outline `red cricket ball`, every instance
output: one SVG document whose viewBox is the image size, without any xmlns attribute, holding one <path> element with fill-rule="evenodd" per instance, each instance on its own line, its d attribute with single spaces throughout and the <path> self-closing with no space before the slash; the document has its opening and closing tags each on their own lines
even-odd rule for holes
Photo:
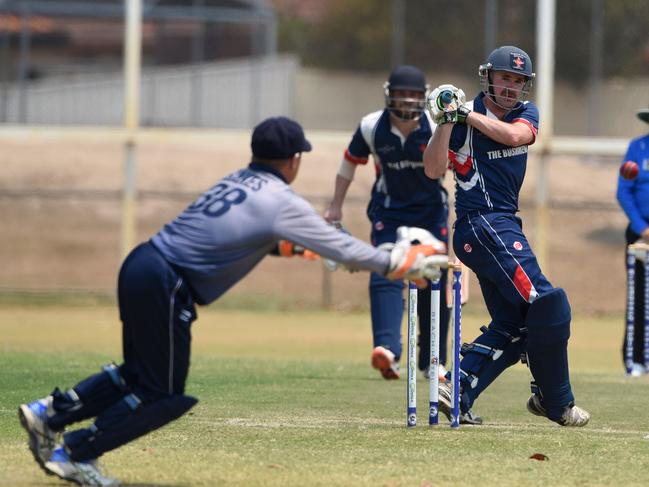
<svg viewBox="0 0 649 487">
<path fill-rule="evenodd" d="M 633 161 L 626 161 L 621 165 L 620 170 L 620 174 L 624 179 L 631 180 L 635 179 L 639 173 L 639 167 L 637 163 Z"/>
</svg>

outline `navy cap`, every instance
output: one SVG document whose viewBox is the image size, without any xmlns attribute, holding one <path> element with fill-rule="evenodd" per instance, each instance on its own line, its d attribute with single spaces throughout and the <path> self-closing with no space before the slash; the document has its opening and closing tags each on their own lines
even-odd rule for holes
<svg viewBox="0 0 649 487">
<path fill-rule="evenodd" d="M 644 122 L 649 123 L 649 109 L 641 109 L 636 112 L 637 117 Z"/>
<path fill-rule="evenodd" d="M 312 147 L 306 138 L 300 124 L 286 117 L 279 116 L 266 119 L 257 125 L 254 129 L 251 141 L 251 148 L 254 156 L 263 159 L 276 160 L 292 158 L 296 153 L 311 151 Z"/>
</svg>

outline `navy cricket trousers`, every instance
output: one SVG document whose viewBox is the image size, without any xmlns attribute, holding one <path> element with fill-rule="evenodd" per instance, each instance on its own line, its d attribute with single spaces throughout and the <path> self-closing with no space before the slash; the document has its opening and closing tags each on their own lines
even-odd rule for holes
<svg viewBox="0 0 649 487">
<path fill-rule="evenodd" d="M 132 251 L 123 263 L 118 280 L 118 294 L 120 317 L 123 324 L 123 349 L 124 363 L 120 368 L 123 376 L 133 391 L 149 400 L 155 400 L 172 395 L 183 395 L 189 368 L 191 337 L 191 323 L 197 318 L 194 301 L 187 283 L 162 256 L 150 241 L 141 244 Z"/>
<path fill-rule="evenodd" d="M 551 291 L 553 287 L 542 273 L 535 256 L 522 230 L 521 220 L 515 214 L 494 212 L 490 213 L 473 212 L 456 221 L 453 242 L 455 253 L 464 264 L 474 271 L 479 281 L 486 306 L 494 322 L 516 329 L 524 327 L 525 316 L 530 303 L 537 297 Z"/>
</svg>

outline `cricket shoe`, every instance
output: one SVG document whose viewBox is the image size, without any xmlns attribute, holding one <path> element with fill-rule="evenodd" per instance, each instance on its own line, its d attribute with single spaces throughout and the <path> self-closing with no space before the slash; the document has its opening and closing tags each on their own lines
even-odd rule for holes
<svg viewBox="0 0 649 487">
<path fill-rule="evenodd" d="M 640 377 L 646 373 L 647 373 L 647 371 L 644 365 L 640 363 L 633 363 L 628 374 L 629 376 L 634 377 Z"/>
<path fill-rule="evenodd" d="M 376 346 L 372 352 L 371 361 L 372 366 L 380 371 L 384 379 L 389 380 L 395 380 L 400 378 L 399 365 L 395 358 L 395 354 L 389 350 L 381 346 Z"/>
<path fill-rule="evenodd" d="M 443 413 L 450 422 L 452 414 L 452 392 L 450 382 L 444 382 L 439 384 L 439 393 L 438 397 L 439 401 L 439 411 Z M 482 425 L 483 421 L 482 417 L 476 415 L 470 410 L 464 413 L 460 411 L 459 423 L 467 425 Z"/>
<path fill-rule="evenodd" d="M 563 426 L 579 427 L 584 426 L 590 421 L 590 413 L 579 407 L 572 404 L 565 407 L 564 411 L 560 419 L 555 421 L 557 423 Z M 546 417 L 547 419 L 547 413 L 545 407 L 542 405 L 540 396 L 533 393 L 527 402 L 527 408 L 529 412 L 537 416 Z"/>
<path fill-rule="evenodd" d="M 447 380 L 446 378 L 447 370 L 444 365 L 440 364 L 438 366 L 438 379 L 440 383 L 442 382 L 446 382 Z M 429 367 L 423 370 L 422 371 L 423 377 L 427 380 L 431 379 L 430 378 L 430 371 L 432 367 L 430 365 Z"/>
<path fill-rule="evenodd" d="M 29 448 L 33 455 L 36 462 L 43 468 L 45 463 L 52 453 L 55 447 L 57 437 L 57 433 L 49 428 L 47 424 L 48 416 L 53 415 L 52 402 L 53 399 L 51 395 L 45 398 L 37 400 L 27 404 L 23 404 L 19 407 L 18 412 L 19 419 L 22 426 L 28 434 L 29 438 Z"/>
<path fill-rule="evenodd" d="M 64 480 L 71 481 L 83 486 L 110 487 L 117 487 L 121 485 L 120 480 L 103 475 L 99 468 L 96 460 L 82 461 L 75 462 L 71 460 L 63 445 L 58 445 L 44 465 L 46 471 L 59 477 Z"/>
</svg>

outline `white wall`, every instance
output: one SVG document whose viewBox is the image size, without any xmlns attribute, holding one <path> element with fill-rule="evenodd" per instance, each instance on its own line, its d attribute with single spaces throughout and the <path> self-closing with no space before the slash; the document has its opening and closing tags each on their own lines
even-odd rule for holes
<svg viewBox="0 0 649 487">
<path fill-rule="evenodd" d="M 237 60 L 193 66 L 178 66 L 159 68 L 144 68 L 142 74 L 142 124 L 152 126 L 188 126 L 226 128 L 250 128 L 263 118 L 273 115 L 287 115 L 296 118 L 308 129 L 353 131 L 362 116 L 384 106 L 383 84 L 389 73 L 331 71 L 301 67 L 297 58 L 290 56 L 264 58 Z M 647 88 L 649 80 L 615 78 L 602 83 L 600 96 L 594 103 L 587 86 L 577 86 L 560 83 L 555 87 L 554 126 L 556 135 L 596 135 L 614 137 L 634 137 L 649 131 L 649 127 L 634 116 L 637 109 L 649 107 Z M 102 75 L 89 74 L 49 79 L 29 84 L 27 90 L 27 124 L 121 125 L 123 108 L 123 81 L 121 72 Z M 460 76 L 430 71 L 426 76 L 432 88 L 448 81 L 462 88 L 471 99 L 480 89 L 477 76 Z M 7 123 L 20 123 L 18 88 L 13 86 L 8 89 Z"/>
</svg>

